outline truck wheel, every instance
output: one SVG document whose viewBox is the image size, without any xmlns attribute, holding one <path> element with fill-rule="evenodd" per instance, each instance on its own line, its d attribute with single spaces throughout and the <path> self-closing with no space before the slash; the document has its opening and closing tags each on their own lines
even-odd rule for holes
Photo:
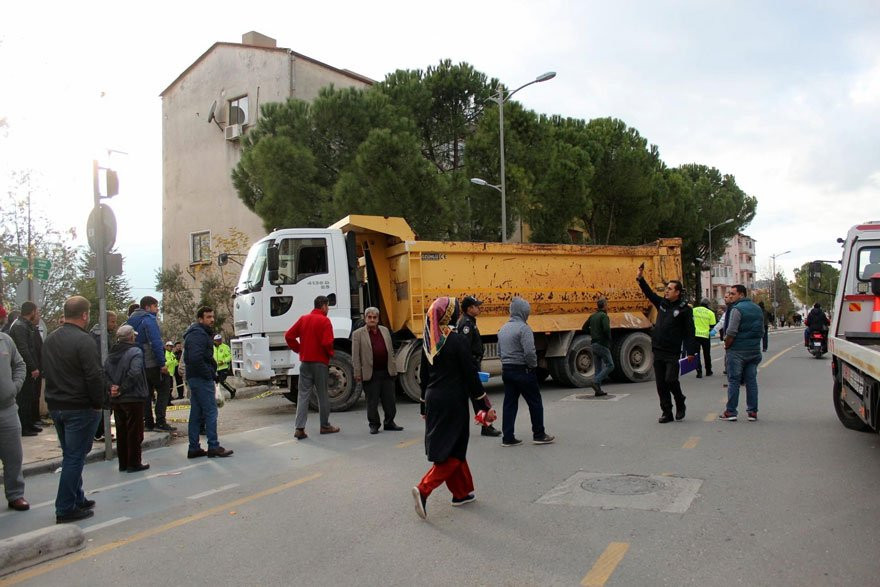
<svg viewBox="0 0 880 587">
<path fill-rule="evenodd" d="M 331 412 L 347 411 L 359 400 L 361 389 L 356 383 L 353 374 L 353 369 L 351 355 L 343 350 L 335 349 L 329 364 L 328 393 Z M 311 409 L 318 410 L 317 398 L 312 393 L 309 404 Z"/>
<path fill-rule="evenodd" d="M 298 376 L 294 375 L 290 375 L 288 378 L 288 391 L 282 395 L 291 402 L 296 404 L 298 399 Z"/>
<path fill-rule="evenodd" d="M 405 362 L 405 372 L 398 374 L 398 382 L 401 389 L 408 398 L 412 401 L 417 402 L 421 402 L 420 373 L 422 351 L 421 344 L 411 346 Z"/>
<path fill-rule="evenodd" d="M 554 379 L 563 384 L 572 387 L 586 387 L 593 381 L 594 367 L 590 338 L 584 335 L 579 335 L 574 338 L 565 357 L 555 359 L 551 365 L 555 363 Z"/>
<path fill-rule="evenodd" d="M 550 370 L 540 367 L 536 368 L 536 376 L 539 383 L 545 382 L 551 374 Z"/>
<path fill-rule="evenodd" d="M 843 426 L 848 429 L 864 432 L 868 432 L 872 430 L 866 423 L 861 420 L 845 401 L 842 397 L 842 383 L 836 379 L 833 386 L 833 400 L 836 413 Z"/>
<path fill-rule="evenodd" d="M 651 380 L 653 373 L 653 355 L 651 347 L 651 339 L 645 332 L 633 332 L 613 339 L 611 351 L 615 366 L 613 376 L 618 380 L 628 382 L 637 382 Z"/>
</svg>

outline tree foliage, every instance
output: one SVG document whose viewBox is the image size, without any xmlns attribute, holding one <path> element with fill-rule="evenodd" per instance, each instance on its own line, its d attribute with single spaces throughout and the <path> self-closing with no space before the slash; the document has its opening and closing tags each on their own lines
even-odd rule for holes
<svg viewBox="0 0 880 587">
<path fill-rule="evenodd" d="M 826 263 L 819 263 L 820 275 L 818 286 L 815 290 L 810 285 L 810 263 L 806 263 L 800 267 L 794 269 L 794 281 L 789 284 L 791 291 L 800 302 L 806 306 L 810 306 L 818 302 L 825 308 L 832 308 L 840 274 L 840 269 Z"/>
<path fill-rule="evenodd" d="M 91 304 L 91 326 L 99 321 L 100 317 L 98 310 L 99 306 L 97 294 L 97 283 L 93 274 L 96 256 L 93 252 L 82 247 L 78 251 L 78 260 L 76 266 L 77 278 L 74 284 L 74 290 L 77 294 L 87 298 Z M 115 312 L 119 318 L 124 318 L 118 324 L 122 324 L 128 307 L 133 301 L 130 288 L 123 275 L 107 277 L 105 281 L 105 297 L 107 311 Z"/>
</svg>

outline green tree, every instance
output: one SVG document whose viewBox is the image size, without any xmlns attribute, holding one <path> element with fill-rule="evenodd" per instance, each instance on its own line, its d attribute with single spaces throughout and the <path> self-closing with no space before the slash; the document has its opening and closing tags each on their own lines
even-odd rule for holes
<svg viewBox="0 0 880 587">
<path fill-rule="evenodd" d="M 833 308 L 834 298 L 840 274 L 840 269 L 826 263 L 819 263 L 820 275 L 818 286 L 814 289 L 810 284 L 810 263 L 806 263 L 800 267 L 794 270 L 794 281 L 789 286 L 794 295 L 803 305 L 810 306 L 818 302 L 825 308 Z"/>
<path fill-rule="evenodd" d="M 98 310 L 97 283 L 94 277 L 94 271 L 96 255 L 91 251 L 81 246 L 78 251 L 78 260 L 76 265 L 78 276 L 73 285 L 73 289 L 77 294 L 85 297 L 90 301 L 92 310 L 90 326 L 98 322 L 100 318 Z M 115 312 L 120 318 L 126 316 L 128 306 L 133 302 L 129 285 L 123 275 L 108 277 L 105 281 L 105 291 L 106 307 L 108 311 Z"/>
</svg>

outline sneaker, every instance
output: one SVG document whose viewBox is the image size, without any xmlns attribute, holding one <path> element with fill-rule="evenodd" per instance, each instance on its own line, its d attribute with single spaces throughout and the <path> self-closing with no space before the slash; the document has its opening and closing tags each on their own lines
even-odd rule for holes
<svg viewBox="0 0 880 587">
<path fill-rule="evenodd" d="M 427 499 L 422 495 L 417 487 L 412 487 L 412 495 L 414 500 L 415 510 L 418 516 L 422 519 L 427 519 L 426 504 Z"/>
<path fill-rule="evenodd" d="M 188 459 L 192 459 L 202 457 L 208 454 L 206 450 L 200 448 L 196 450 L 188 450 L 187 457 Z"/>
<path fill-rule="evenodd" d="M 758 417 L 757 416 L 757 412 L 755 411 L 749 411 L 747 415 L 747 417 L 748 421 L 752 422 L 757 421 Z"/>
<path fill-rule="evenodd" d="M 91 517 L 94 515 L 94 511 L 90 509 L 78 509 L 78 508 L 66 514 L 60 515 L 56 515 L 56 524 L 70 523 L 86 519 Z"/>
<path fill-rule="evenodd" d="M 662 424 L 672 422 L 674 421 L 673 417 L 671 413 L 662 413 L 657 422 Z"/>
<path fill-rule="evenodd" d="M 538 437 L 533 438 L 533 444 L 549 444 L 554 442 L 555 437 L 546 433 Z"/>
<path fill-rule="evenodd" d="M 737 414 L 725 410 L 724 412 L 719 415 L 719 419 L 721 420 L 732 421 L 737 421 Z"/>
<path fill-rule="evenodd" d="M 223 448 L 222 446 L 218 446 L 217 448 L 208 450 L 206 455 L 210 458 L 220 457 L 222 458 L 231 456 L 235 452 L 232 450 Z"/>
<path fill-rule="evenodd" d="M 520 445 L 522 444 L 522 440 L 514 438 L 513 439 L 507 440 L 502 440 L 502 447 L 510 447 Z"/>
<path fill-rule="evenodd" d="M 492 425 L 482 427 L 480 436 L 495 437 L 501 436 L 502 432 L 496 429 Z"/>
<path fill-rule="evenodd" d="M 451 500 L 451 506 L 461 506 L 472 502 L 476 500 L 475 495 L 472 493 L 463 498 L 457 498 L 453 497 Z"/>
</svg>

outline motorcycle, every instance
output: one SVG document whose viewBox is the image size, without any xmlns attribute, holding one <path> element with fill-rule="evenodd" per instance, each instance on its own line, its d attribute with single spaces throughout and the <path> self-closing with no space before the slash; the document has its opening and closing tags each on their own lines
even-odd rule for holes
<svg viewBox="0 0 880 587">
<path fill-rule="evenodd" d="M 808 349 L 810 353 L 814 358 L 819 359 L 827 352 L 827 346 L 826 333 L 821 331 L 817 332 L 812 332 L 810 335 Z"/>
</svg>

